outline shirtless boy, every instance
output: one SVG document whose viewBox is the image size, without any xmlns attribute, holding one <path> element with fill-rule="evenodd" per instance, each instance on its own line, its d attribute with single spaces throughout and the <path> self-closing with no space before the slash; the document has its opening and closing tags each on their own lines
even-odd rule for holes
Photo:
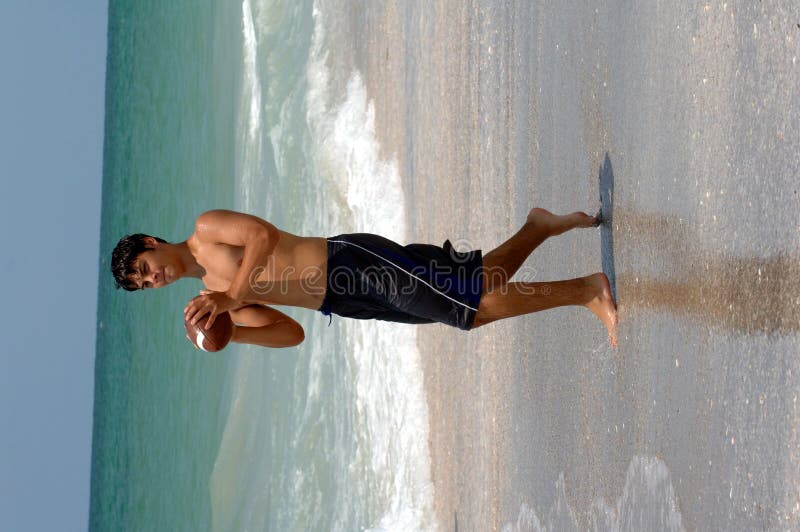
<svg viewBox="0 0 800 532">
<path fill-rule="evenodd" d="M 295 236 L 256 216 L 224 210 L 207 211 L 197 218 L 194 233 L 183 243 L 170 243 L 144 234 L 131 235 L 120 240 L 113 252 L 111 268 L 118 286 L 128 290 L 161 288 L 185 277 L 201 278 L 206 288 L 184 308 L 185 316 L 193 322 L 206 318 L 209 327 L 220 313 L 228 311 L 236 325 L 231 341 L 271 347 L 291 347 L 304 341 L 304 330 L 294 319 L 266 305 L 296 306 L 361 319 L 377 319 L 407 323 L 442 323 L 468 330 L 502 319 L 567 305 L 583 305 L 595 314 L 606 327 L 612 345 L 616 344 L 616 311 L 607 277 L 602 273 L 556 282 L 508 282 L 532 251 L 548 238 L 575 228 L 595 227 L 599 220 L 582 212 L 559 216 L 534 207 L 520 230 L 497 248 L 484 255 L 479 251 L 457 253 L 447 241 L 442 247 L 424 244 L 400 245 L 376 235 L 364 234 L 341 235 L 329 238 Z"/>
</svg>

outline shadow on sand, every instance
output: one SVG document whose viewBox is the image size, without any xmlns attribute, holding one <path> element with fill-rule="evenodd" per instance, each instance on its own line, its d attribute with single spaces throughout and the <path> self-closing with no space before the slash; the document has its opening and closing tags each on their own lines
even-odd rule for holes
<svg viewBox="0 0 800 532">
<path fill-rule="evenodd" d="M 644 308 L 661 309 L 689 317 L 697 322 L 742 334 L 762 333 L 783 335 L 796 333 L 800 328 L 800 294 L 797 289 L 800 276 L 800 258 L 783 254 L 768 258 L 727 256 L 698 246 L 699 238 L 694 227 L 673 216 L 645 214 L 623 209 L 618 212 L 619 222 L 634 228 L 640 251 L 651 253 L 660 270 L 669 271 L 668 276 L 661 277 L 651 272 L 626 272 L 617 279 L 624 292 L 624 304 Z"/>
<path fill-rule="evenodd" d="M 769 258 L 726 256 L 700 247 L 695 228 L 676 217 L 643 213 L 623 208 L 617 214 L 620 222 L 635 235 L 638 250 L 651 256 L 653 261 L 669 270 L 669 277 L 660 278 L 649 272 L 626 272 L 617 278 L 615 266 L 613 224 L 614 218 L 614 175 L 610 157 L 607 152 L 599 171 L 599 189 L 603 222 L 601 226 L 601 250 L 602 270 L 608 276 L 615 302 L 618 295 L 618 284 L 623 288 L 624 298 L 623 304 L 643 308 L 655 308 L 686 316 L 708 325 L 740 333 L 792 334 L 800 330 L 800 294 L 797 289 L 800 276 L 800 258 L 782 255 Z"/>
</svg>

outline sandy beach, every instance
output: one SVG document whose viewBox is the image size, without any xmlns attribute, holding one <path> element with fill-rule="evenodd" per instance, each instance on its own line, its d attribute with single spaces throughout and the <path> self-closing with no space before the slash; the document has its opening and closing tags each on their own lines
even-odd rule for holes
<svg viewBox="0 0 800 532">
<path fill-rule="evenodd" d="M 559 212 L 596 211 L 601 193 L 608 222 L 599 230 L 578 230 L 548 241 L 535 251 L 520 273 L 530 280 L 557 280 L 605 270 L 614 285 L 621 316 L 619 348 L 609 348 L 602 325 L 584 308 L 566 308 L 495 324 L 467 334 L 440 326 L 422 327 L 419 334 L 430 417 L 432 473 L 441 530 L 638 529 L 791 529 L 800 526 L 799 412 L 800 204 L 797 187 L 800 104 L 796 85 L 800 32 L 789 2 L 766 2 L 751 6 L 727 4 L 587 8 L 580 4 L 532 5 L 527 2 L 410 3 L 366 9 L 362 34 L 369 44 L 362 65 L 385 158 L 397 160 L 406 186 L 414 241 L 440 242 L 447 238 L 487 252 L 516 231 L 533 205 Z"/>
</svg>

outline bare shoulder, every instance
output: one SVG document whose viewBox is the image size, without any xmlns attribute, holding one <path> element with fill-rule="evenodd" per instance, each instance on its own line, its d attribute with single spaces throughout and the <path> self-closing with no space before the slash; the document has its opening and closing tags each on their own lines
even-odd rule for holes
<svg viewBox="0 0 800 532">
<path fill-rule="evenodd" d="M 235 211 L 220 209 L 205 211 L 195 220 L 195 231 L 217 230 L 222 228 L 259 226 L 262 227 L 274 227 L 271 223 L 257 216 L 245 213 Z"/>
<path fill-rule="evenodd" d="M 253 215 L 229 210 L 217 209 L 204 212 L 195 220 L 195 230 L 192 237 L 200 242 L 209 243 L 222 243 L 241 246 L 248 237 L 257 234 L 277 235 L 278 231 L 276 227 L 267 221 Z"/>
</svg>

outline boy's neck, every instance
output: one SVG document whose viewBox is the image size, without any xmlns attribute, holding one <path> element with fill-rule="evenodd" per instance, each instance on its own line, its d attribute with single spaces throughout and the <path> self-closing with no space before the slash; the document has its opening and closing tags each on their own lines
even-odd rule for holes
<svg viewBox="0 0 800 532">
<path fill-rule="evenodd" d="M 205 270 L 197 261 L 187 241 L 174 244 L 177 253 L 179 258 L 183 264 L 186 277 L 202 278 L 206 274 Z"/>
</svg>

